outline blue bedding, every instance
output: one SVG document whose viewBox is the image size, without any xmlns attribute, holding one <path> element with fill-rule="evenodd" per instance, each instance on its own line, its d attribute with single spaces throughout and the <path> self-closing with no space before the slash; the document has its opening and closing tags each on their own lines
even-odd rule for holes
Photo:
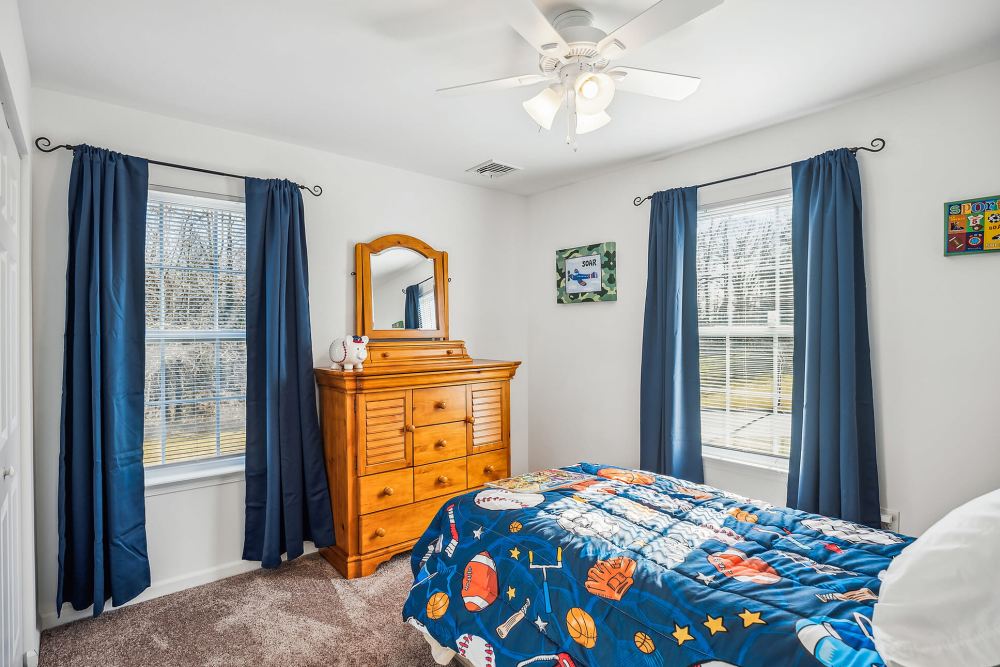
<svg viewBox="0 0 1000 667">
<path fill-rule="evenodd" d="M 638 471 L 583 463 L 566 469 L 591 474 L 592 479 L 540 495 L 488 489 L 447 500 L 413 551 L 414 582 L 402 616 L 479 667 L 568 667 L 594 665 L 741 667 L 867 667 L 884 665 L 872 644 L 870 620 L 879 589 L 878 575 L 913 539 L 851 523 L 773 506 L 704 485 Z"/>
</svg>

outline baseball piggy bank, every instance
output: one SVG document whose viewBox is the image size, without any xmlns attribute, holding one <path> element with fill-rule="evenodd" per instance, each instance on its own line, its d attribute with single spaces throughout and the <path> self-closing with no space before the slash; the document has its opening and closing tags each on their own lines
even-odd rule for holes
<svg viewBox="0 0 1000 667">
<path fill-rule="evenodd" d="M 362 370 L 364 361 L 367 357 L 366 345 L 369 340 L 369 336 L 346 336 L 334 340 L 330 347 L 329 352 L 333 368 L 347 370 Z"/>
</svg>

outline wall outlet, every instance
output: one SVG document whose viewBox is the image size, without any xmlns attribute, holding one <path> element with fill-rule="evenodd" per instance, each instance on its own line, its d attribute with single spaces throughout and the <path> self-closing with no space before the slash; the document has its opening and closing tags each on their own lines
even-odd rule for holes
<svg viewBox="0 0 1000 667">
<path fill-rule="evenodd" d="M 899 512 L 895 510 L 884 508 L 880 508 L 880 520 L 882 529 L 895 532 L 899 532 Z"/>
</svg>

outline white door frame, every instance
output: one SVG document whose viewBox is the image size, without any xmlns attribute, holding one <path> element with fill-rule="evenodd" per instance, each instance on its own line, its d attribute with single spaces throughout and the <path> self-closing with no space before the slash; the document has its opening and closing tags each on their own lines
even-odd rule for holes
<svg viewBox="0 0 1000 667">
<path fill-rule="evenodd" d="M 19 320 L 20 324 L 19 339 L 20 417 L 19 424 L 21 444 L 20 468 L 15 477 L 20 485 L 22 548 L 21 560 L 22 570 L 22 597 L 24 666 L 33 667 L 37 664 L 40 635 L 40 624 L 36 599 L 35 554 L 33 419 L 31 264 L 31 179 L 30 138 L 25 130 L 27 124 L 24 110 L 18 109 L 5 65 L 0 58 L 0 103 L 21 159 L 19 222 L 20 235 L 19 262 Z"/>
</svg>

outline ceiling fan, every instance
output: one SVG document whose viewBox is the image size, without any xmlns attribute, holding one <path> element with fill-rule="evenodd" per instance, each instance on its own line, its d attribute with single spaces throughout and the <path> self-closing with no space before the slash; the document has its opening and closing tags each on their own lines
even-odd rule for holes
<svg viewBox="0 0 1000 667">
<path fill-rule="evenodd" d="M 550 129 L 557 114 L 564 105 L 567 110 L 567 143 L 575 146 L 575 137 L 601 128 L 611 120 L 606 110 L 618 90 L 678 101 L 692 94 L 701 83 L 698 77 L 610 64 L 613 60 L 657 37 L 675 29 L 721 4 L 724 0 L 662 0 L 610 33 L 593 26 L 593 14 L 581 8 L 562 12 L 550 23 L 532 0 L 490 0 L 492 4 L 524 39 L 539 52 L 539 72 L 438 89 L 439 94 L 461 94 L 530 86 L 546 82 L 551 85 L 523 103 L 524 109 L 540 127 Z"/>
</svg>

